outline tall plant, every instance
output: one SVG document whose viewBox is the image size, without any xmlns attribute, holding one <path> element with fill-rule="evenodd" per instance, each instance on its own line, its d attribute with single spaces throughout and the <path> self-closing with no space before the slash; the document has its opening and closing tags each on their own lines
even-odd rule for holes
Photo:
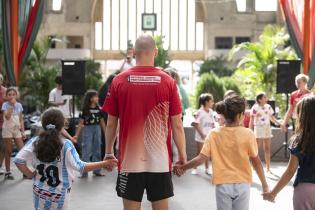
<svg viewBox="0 0 315 210">
<path fill-rule="evenodd" d="M 154 63 L 155 66 L 158 66 L 163 68 L 167 68 L 169 66 L 170 60 L 168 52 L 168 50 L 165 50 L 163 46 L 163 37 L 161 36 L 156 36 L 154 37 L 156 44 L 156 46 L 158 50 L 158 54 L 155 58 Z"/>
<path fill-rule="evenodd" d="M 209 73 L 211 72 L 215 73 L 218 77 L 230 76 L 233 74 L 233 70 L 231 66 L 229 65 L 228 61 L 225 56 L 221 55 L 219 56 L 217 56 L 211 57 L 204 61 L 200 68 L 199 75 L 201 75 L 205 73 Z"/>
<path fill-rule="evenodd" d="M 51 43 L 51 41 L 48 37 L 44 39 L 39 41 L 34 42 L 32 49 L 31 54 L 27 62 L 24 70 L 21 76 L 20 83 L 21 99 L 29 104 L 35 105 L 37 109 L 42 110 L 48 107 L 48 102 L 49 94 L 50 90 L 54 88 L 55 84 L 55 78 L 61 71 L 60 66 L 54 65 L 48 65 L 46 62 L 47 53 Z"/>
<path fill-rule="evenodd" d="M 237 70 L 233 76 L 241 85 L 244 92 L 245 96 L 253 98 L 255 94 L 253 90 L 257 88 L 266 92 L 268 96 L 270 96 L 275 93 L 276 81 L 276 66 L 277 60 L 282 59 L 292 60 L 293 59 L 297 59 L 297 55 L 290 45 L 289 40 L 289 36 L 287 33 L 285 28 L 273 25 L 267 25 L 264 29 L 257 42 L 247 42 L 239 44 L 234 46 L 230 52 L 229 58 L 232 59 L 237 52 L 241 51 L 241 50 L 245 52 L 245 56 L 240 60 L 237 66 Z"/>
</svg>

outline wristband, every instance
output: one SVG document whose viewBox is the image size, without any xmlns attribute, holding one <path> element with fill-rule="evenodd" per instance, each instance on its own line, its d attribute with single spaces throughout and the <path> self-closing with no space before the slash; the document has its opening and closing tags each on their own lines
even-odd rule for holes
<svg viewBox="0 0 315 210">
<path fill-rule="evenodd" d="M 116 158 L 115 157 L 113 153 L 108 153 L 106 154 L 105 154 L 104 158 L 112 157 Z"/>
</svg>

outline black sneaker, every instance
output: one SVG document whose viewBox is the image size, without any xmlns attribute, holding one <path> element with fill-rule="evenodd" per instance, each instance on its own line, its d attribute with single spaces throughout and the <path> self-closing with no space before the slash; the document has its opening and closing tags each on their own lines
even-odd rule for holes
<svg viewBox="0 0 315 210">
<path fill-rule="evenodd" d="M 11 172 L 6 172 L 4 176 L 5 176 L 5 179 L 12 180 L 14 180 L 14 177 Z"/>
</svg>

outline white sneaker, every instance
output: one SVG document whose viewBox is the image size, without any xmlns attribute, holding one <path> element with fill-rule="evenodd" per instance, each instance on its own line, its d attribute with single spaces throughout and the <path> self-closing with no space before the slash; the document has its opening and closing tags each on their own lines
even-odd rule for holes
<svg viewBox="0 0 315 210">
<path fill-rule="evenodd" d="M 1 166 L 0 168 L 0 175 L 3 175 L 5 172 L 3 168 Z"/>
<path fill-rule="evenodd" d="M 197 175 L 198 173 L 196 169 L 193 169 L 191 173 L 193 175 Z"/>
<path fill-rule="evenodd" d="M 208 175 L 211 175 L 211 170 L 209 169 L 205 169 L 205 173 Z"/>
</svg>

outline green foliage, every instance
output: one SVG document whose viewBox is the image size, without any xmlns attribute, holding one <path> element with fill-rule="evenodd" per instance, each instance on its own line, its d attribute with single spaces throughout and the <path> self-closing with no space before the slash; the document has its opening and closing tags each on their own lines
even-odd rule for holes
<svg viewBox="0 0 315 210">
<path fill-rule="evenodd" d="M 154 37 L 156 44 L 156 45 L 158 49 L 158 54 L 155 58 L 154 62 L 154 66 L 159 67 L 165 68 L 164 69 L 168 67 L 170 62 L 168 51 L 163 48 L 163 37 L 161 36 L 156 36 Z"/>
<path fill-rule="evenodd" d="M 93 60 L 87 60 L 86 63 L 85 68 L 86 66 L 85 73 L 85 84 L 86 90 L 88 90 L 92 89 L 98 91 L 100 87 L 102 84 L 102 75 L 100 71 L 100 64 L 96 62 Z M 83 98 L 83 96 L 79 96 L 77 97 L 76 98 L 76 106 L 80 109 L 81 109 Z"/>
<path fill-rule="evenodd" d="M 235 81 L 235 80 L 230 77 L 225 77 L 221 78 L 221 80 L 223 83 L 226 90 L 232 90 L 236 92 L 237 94 L 241 94 L 241 91 L 238 84 Z"/>
<path fill-rule="evenodd" d="M 258 42 L 246 42 L 234 46 L 230 52 L 229 59 L 231 59 L 240 51 L 245 52 L 245 54 L 239 62 L 236 70 L 232 77 L 235 80 L 244 96 L 249 99 L 254 99 L 256 94 L 261 91 L 266 92 L 269 98 L 276 101 L 277 106 L 279 106 L 282 113 L 284 112 L 285 103 L 285 96 L 276 94 L 276 71 L 277 60 L 282 59 L 289 60 L 298 59 L 296 53 L 290 45 L 289 36 L 285 28 L 268 24 L 264 29 L 263 33 L 260 36 Z"/>
<path fill-rule="evenodd" d="M 216 75 L 220 77 L 231 76 L 233 73 L 233 69 L 230 67 L 228 62 L 226 58 L 222 55 L 219 56 L 211 57 L 204 61 L 200 68 L 199 75 L 201 75 L 205 73 L 209 73 L 212 72 L 216 74 Z"/>
<path fill-rule="evenodd" d="M 211 93 L 214 97 L 214 99 L 216 102 L 222 100 L 225 92 L 226 90 L 223 83 L 213 72 L 209 73 L 202 74 L 200 79 L 198 83 L 196 88 L 196 92 L 195 96 L 196 104 L 198 106 L 198 104 L 199 96 L 203 93 Z M 198 107 L 196 107 L 196 108 L 200 108 Z"/>
<path fill-rule="evenodd" d="M 55 78 L 61 71 L 59 66 L 50 66 L 46 63 L 46 59 L 47 53 L 50 45 L 50 41 L 48 38 L 40 41 L 36 41 L 33 45 L 32 50 L 30 56 L 22 73 L 20 81 L 20 86 L 21 97 L 22 101 L 30 105 L 36 106 L 37 109 L 42 110 L 48 107 L 48 101 L 49 93 L 55 86 Z"/>
<path fill-rule="evenodd" d="M 233 77 L 235 77 L 237 81 L 244 81 L 239 84 L 247 86 L 242 89 L 251 90 L 255 90 L 250 92 L 246 91 L 245 96 L 252 98 L 257 93 L 253 92 L 256 91 L 256 86 L 260 86 L 258 88 L 266 92 L 269 97 L 275 92 L 276 82 L 276 66 L 277 60 L 282 59 L 297 59 L 297 56 L 293 49 L 288 45 L 289 41 L 289 37 L 285 29 L 278 26 L 268 25 L 264 28 L 263 32 L 260 36 L 258 42 L 247 42 L 239 44 L 234 46 L 230 52 L 230 59 L 237 53 L 241 50 L 246 53 L 243 57 L 239 62 L 237 66 L 237 70 Z"/>
</svg>

